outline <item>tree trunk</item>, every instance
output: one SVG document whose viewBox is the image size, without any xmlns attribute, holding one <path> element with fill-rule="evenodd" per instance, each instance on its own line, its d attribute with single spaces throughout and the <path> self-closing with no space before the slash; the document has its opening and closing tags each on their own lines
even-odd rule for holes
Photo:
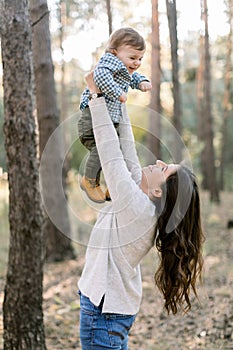
<svg viewBox="0 0 233 350">
<path fill-rule="evenodd" d="M 160 116 L 161 110 L 160 90 L 161 78 L 160 55 L 160 40 L 159 23 L 158 0 L 152 0 L 152 22 L 151 45 L 151 82 L 153 87 L 151 93 L 150 110 L 151 108 L 149 119 L 148 145 L 151 152 L 154 155 L 159 159 L 161 158 L 161 114 Z"/>
<path fill-rule="evenodd" d="M 231 94 L 231 77 L 232 67 L 231 58 L 232 52 L 233 30 L 232 26 L 233 20 L 233 0 L 228 0 L 228 10 L 229 32 L 227 43 L 226 63 L 225 78 L 225 87 L 223 101 L 223 113 L 222 136 L 221 153 L 220 170 L 220 189 L 224 191 L 224 172 L 226 164 L 226 152 L 227 148 L 228 130 L 228 123 L 230 106 L 231 102 L 230 98 Z"/>
<path fill-rule="evenodd" d="M 177 17 L 176 4 L 176 0 L 170 1 L 172 0 L 166 0 L 167 13 L 169 29 L 171 49 L 172 69 L 172 80 L 173 86 L 172 90 L 173 96 L 173 123 L 176 129 L 180 136 L 182 132 L 181 120 L 180 91 L 179 74 L 178 59 L 178 49 L 177 26 Z M 179 163 L 182 159 L 182 151 L 180 143 L 174 142 L 174 161 Z"/>
<path fill-rule="evenodd" d="M 209 44 L 208 21 L 208 15 L 207 0 L 202 0 L 202 13 L 205 26 L 204 52 L 204 85 L 203 104 L 204 108 L 203 112 L 205 117 L 203 125 L 205 145 L 204 154 L 204 162 L 206 165 L 206 170 L 207 172 L 210 195 L 210 200 L 212 201 L 219 202 L 219 193 L 216 176 L 215 159 L 213 143 L 213 136 L 214 138 L 213 129 L 213 124 L 211 106 L 211 90 L 210 61 Z"/>
<path fill-rule="evenodd" d="M 46 211 L 48 215 L 45 218 L 44 232 L 46 239 L 46 256 L 48 261 L 60 261 L 66 259 L 74 258 L 75 256 L 70 240 L 70 226 L 67 207 L 67 199 L 65 194 L 65 185 L 62 172 L 63 168 L 64 155 L 63 144 L 63 136 L 58 128 L 57 136 L 54 140 L 54 145 L 50 149 L 49 162 L 44 162 L 40 172 L 41 178 L 43 199 Z M 49 25 L 49 14 L 46 0 L 30 0 L 30 6 L 31 18 L 33 29 L 33 58 L 35 75 L 36 95 L 37 112 L 39 128 L 40 142 L 40 155 L 42 156 L 45 146 L 52 134 L 59 124 L 59 116 L 56 99 L 54 75 L 54 69 L 52 61 Z M 63 185 L 63 191 L 59 191 L 61 181 Z"/>
<path fill-rule="evenodd" d="M 65 121 L 67 116 L 67 112 L 66 83 L 66 78 L 65 80 L 66 74 L 66 63 L 64 59 L 64 53 L 63 42 L 65 38 L 65 33 L 64 33 L 67 21 L 66 14 L 66 2 L 63 1 L 65 0 L 60 0 L 58 9 L 59 13 L 58 18 L 59 16 L 59 35 L 60 49 L 62 58 L 61 63 L 61 82 L 60 101 L 61 117 L 61 121 Z M 68 146 L 68 139 L 66 143 L 66 138 L 65 137 L 65 146 Z"/>
<path fill-rule="evenodd" d="M 112 24 L 112 17 L 111 4 L 111 0 L 106 0 L 106 4 L 107 12 L 108 20 L 109 36 L 111 35 L 113 29 Z"/>
<path fill-rule="evenodd" d="M 60 100 L 61 122 L 65 121 L 67 117 L 68 105 L 67 101 L 66 80 L 66 63 L 64 59 L 64 53 L 63 42 L 65 38 L 65 32 L 67 24 L 67 4 L 64 0 L 60 0 L 58 5 L 58 9 L 59 27 L 59 33 L 60 49 L 62 57 L 60 66 L 61 70 L 61 78 L 59 100 Z M 63 165 L 63 183 L 66 189 L 67 183 L 68 175 L 70 168 L 70 152 L 68 151 L 65 159 Z M 70 148 L 71 141 L 70 140 L 69 133 L 65 132 L 62 134 L 64 142 L 64 149 L 67 150 Z"/>
<path fill-rule="evenodd" d="M 200 153 L 200 166 L 202 177 L 202 188 L 206 190 L 208 190 L 208 174 L 207 165 L 205 161 L 205 150 L 206 152 L 205 143 L 205 134 L 203 126 L 206 122 L 205 120 L 206 116 L 204 112 L 204 72 L 205 68 L 204 45 L 204 36 L 200 34 L 199 43 L 199 54 L 200 60 L 198 69 L 197 74 L 197 107 L 198 129 L 198 135 L 199 141 L 200 141 L 203 148 Z"/>
<path fill-rule="evenodd" d="M 5 122 L 4 126 L 9 185 L 9 205 L 10 239 L 8 267 L 7 271 L 3 309 L 4 335 L 4 350 L 11 350 L 46 349 L 43 323 L 42 300 L 43 257 L 42 212 L 40 199 L 38 175 L 38 167 L 35 120 L 33 114 L 32 73 L 31 52 L 31 30 L 28 12 L 28 0 L 21 1 L 13 0 L 7 0 L 3 2 L 2 21 L 3 26 L 1 35 L 3 70 L 4 104 Z"/>
</svg>

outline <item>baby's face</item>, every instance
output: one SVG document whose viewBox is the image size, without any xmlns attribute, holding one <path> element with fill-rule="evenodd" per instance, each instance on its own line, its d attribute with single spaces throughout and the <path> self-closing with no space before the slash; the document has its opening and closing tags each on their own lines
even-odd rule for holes
<svg viewBox="0 0 233 350">
<path fill-rule="evenodd" d="M 127 45 L 122 45 L 116 50 L 114 50 L 116 55 L 125 65 L 129 73 L 130 75 L 140 67 L 143 56 L 144 56 L 145 50 L 138 50 L 131 46 Z"/>
</svg>

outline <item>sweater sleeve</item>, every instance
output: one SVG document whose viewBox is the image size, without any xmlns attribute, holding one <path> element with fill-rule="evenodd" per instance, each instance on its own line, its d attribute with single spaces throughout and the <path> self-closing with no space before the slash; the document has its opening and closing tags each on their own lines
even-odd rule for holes
<svg viewBox="0 0 233 350">
<path fill-rule="evenodd" d="M 119 206 L 119 207 L 125 204 L 125 200 L 131 198 L 133 194 L 139 193 L 139 187 L 133 179 L 125 161 L 121 148 L 119 139 L 116 132 L 109 115 L 104 98 L 98 98 L 98 99 L 90 101 L 89 106 L 91 111 L 94 134 L 103 172 L 107 186 L 111 196 L 113 205 L 115 201 Z M 127 155 L 125 156 L 131 160 L 131 151 L 126 152 L 126 146 L 130 144 L 130 149 L 132 152 L 132 138 L 128 139 L 129 132 L 127 130 L 123 143 L 123 152 Z M 136 164 L 128 160 L 131 168 Z M 132 158 L 135 159 L 135 154 Z"/>
<path fill-rule="evenodd" d="M 128 170 L 131 172 L 131 175 L 134 180 L 137 184 L 141 184 L 141 180 L 142 172 L 141 167 L 136 150 L 135 145 L 134 135 L 133 135 L 131 123 L 127 112 L 126 105 L 122 103 L 122 114 L 123 116 L 119 126 L 119 133 L 120 143 L 124 159 L 127 165 Z"/>
</svg>

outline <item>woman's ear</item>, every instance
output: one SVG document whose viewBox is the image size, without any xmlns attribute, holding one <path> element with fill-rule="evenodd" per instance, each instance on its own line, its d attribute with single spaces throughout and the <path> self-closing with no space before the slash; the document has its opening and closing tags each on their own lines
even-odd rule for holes
<svg viewBox="0 0 233 350">
<path fill-rule="evenodd" d="M 162 189 L 160 188 L 156 188 L 155 190 L 154 188 L 154 193 L 153 193 L 156 198 L 161 198 L 162 194 Z"/>
</svg>

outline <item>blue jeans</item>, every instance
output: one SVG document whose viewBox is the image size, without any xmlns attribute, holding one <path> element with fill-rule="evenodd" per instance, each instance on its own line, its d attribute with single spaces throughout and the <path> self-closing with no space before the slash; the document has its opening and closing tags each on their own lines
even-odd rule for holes
<svg viewBox="0 0 233 350">
<path fill-rule="evenodd" d="M 128 350 L 128 334 L 131 327 L 137 315 L 110 314 L 112 313 L 102 313 L 103 299 L 98 307 L 93 304 L 89 299 L 80 293 L 80 337 L 82 348 L 82 350 L 100 350 L 107 349 L 124 350 Z"/>
</svg>

